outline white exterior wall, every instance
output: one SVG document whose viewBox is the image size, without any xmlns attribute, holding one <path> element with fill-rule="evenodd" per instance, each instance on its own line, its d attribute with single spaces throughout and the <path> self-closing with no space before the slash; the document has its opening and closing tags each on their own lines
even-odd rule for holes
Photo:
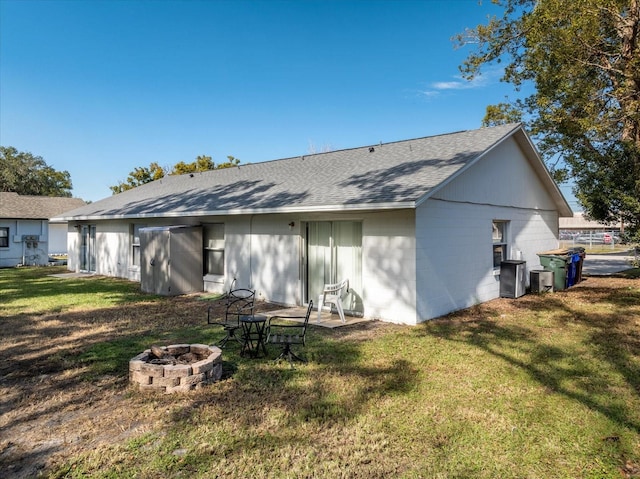
<svg viewBox="0 0 640 479">
<path fill-rule="evenodd" d="M 510 140 L 495 150 L 486 158 L 441 190 L 417 209 L 416 216 L 418 321 L 422 321 L 499 297 L 500 275 L 494 275 L 492 249 L 492 220 L 509 221 L 508 238 L 508 259 L 522 259 L 526 261 L 527 279 L 529 270 L 540 269 L 539 259 L 536 253 L 557 247 L 558 216 L 554 206 L 536 174 L 525 159 L 514 141 Z"/>
<path fill-rule="evenodd" d="M 363 221 L 363 295 L 364 317 L 397 323 L 416 324 L 416 258 L 415 217 L 412 209 L 366 214 Z"/>
<path fill-rule="evenodd" d="M 119 277 L 140 282 L 140 267 L 132 266 L 131 237 L 131 227 L 133 223 L 154 226 L 188 224 L 225 223 L 225 275 L 221 277 L 204 276 L 204 290 L 210 292 L 225 292 L 235 279 L 234 286 L 238 288 L 256 288 L 257 297 L 284 304 L 301 304 L 300 269 L 300 224 L 298 220 L 294 229 L 289 228 L 290 217 L 282 215 L 242 216 L 212 217 L 169 220 L 99 221 L 94 223 L 96 227 L 96 274 Z M 68 270 L 79 270 L 80 235 L 74 225 L 68 227 Z"/>
<path fill-rule="evenodd" d="M 300 305 L 303 301 L 304 273 L 302 253 L 303 241 L 301 226 L 304 221 L 343 220 L 362 221 L 362 297 L 364 316 L 399 323 L 416 324 L 415 220 L 413 210 L 351 214 L 331 214 L 296 217 L 292 215 L 265 215 L 198 218 L 198 223 L 225 223 L 225 277 L 204 277 L 204 291 L 225 292 L 235 279 L 235 287 L 256 289 L 258 298 L 286 305 Z M 139 269 L 131 266 L 130 221 L 114 221 L 96 222 L 96 273 L 139 281 Z M 74 225 L 68 227 L 69 270 L 78 270 L 80 235 Z M 162 221 L 144 222 L 149 226 L 178 224 L 178 221 Z"/>
<path fill-rule="evenodd" d="M 415 256 L 414 215 L 412 210 L 354 214 L 330 214 L 295 216 L 286 214 L 280 215 L 258 215 L 250 217 L 231 217 L 219 219 L 225 223 L 225 282 L 227 287 L 235 277 L 237 287 L 248 287 L 255 289 L 258 298 L 286 305 L 299 305 L 303 303 L 304 273 L 302 253 L 303 245 L 302 223 L 308 221 L 362 221 L 362 265 L 363 285 L 362 298 L 365 317 L 400 323 L 415 324 Z M 288 226 L 293 221 L 294 227 Z"/>
<path fill-rule="evenodd" d="M 140 281 L 140 271 L 139 267 L 131 267 L 131 260 L 132 253 L 131 248 L 131 237 L 130 223 L 116 221 L 99 222 L 96 226 L 96 273 L 101 275 L 112 276 L 131 279 L 131 280 Z"/>
<path fill-rule="evenodd" d="M 116 221 L 103 221 L 90 224 L 96 224 L 96 274 L 129 279 L 139 281 L 139 270 L 129 271 L 130 254 L 129 250 L 130 236 L 129 223 Z M 67 265 L 69 270 L 80 271 L 81 236 L 77 228 L 70 224 L 67 231 L 68 260 Z"/>
<path fill-rule="evenodd" d="M 300 304 L 299 267 L 300 249 L 299 224 L 298 220 L 295 228 L 289 228 L 290 217 L 283 215 L 264 215 L 260 216 L 237 216 L 201 218 L 201 223 L 224 223 L 225 235 L 225 277 L 205 276 L 205 291 L 221 293 L 228 290 L 233 283 L 234 288 L 246 288 L 255 289 L 257 298 L 289 305 Z"/>
<path fill-rule="evenodd" d="M 225 235 L 225 250 L 224 254 L 225 258 L 225 275 L 221 277 L 215 276 L 204 276 L 204 288 L 206 292 L 222 293 L 229 290 L 232 284 L 234 288 L 249 288 L 251 280 L 249 270 L 249 244 L 250 218 L 243 216 L 233 217 L 211 217 L 202 219 L 202 224 L 211 223 L 224 223 Z"/>
<path fill-rule="evenodd" d="M 67 226 L 67 269 L 71 271 L 79 271 L 79 262 L 80 240 L 79 235 L 75 226 L 75 223 L 68 223 Z"/>
<path fill-rule="evenodd" d="M 68 250 L 67 241 L 67 223 L 48 223 L 48 254 L 66 254 Z"/>
<path fill-rule="evenodd" d="M 513 138 L 509 138 L 492 150 L 483 158 L 431 197 L 455 201 L 494 206 L 506 206 L 537 210 L 556 211 L 556 207 L 540 180 Z"/>
<path fill-rule="evenodd" d="M 132 221 L 107 220 L 88 223 L 96 225 L 96 274 L 129 279 L 133 281 L 140 281 L 140 270 L 138 266 L 132 266 L 131 227 Z M 80 233 L 74 224 L 69 224 L 67 231 L 68 261 L 68 270 L 79 271 L 81 243 Z M 141 220 L 135 223 L 143 223 L 148 226 L 162 225 L 162 222 Z"/>
<path fill-rule="evenodd" d="M 0 267 L 13 267 L 21 264 L 30 265 L 48 265 L 48 221 L 44 220 L 0 220 L 0 227 L 9 227 L 9 248 L 0 248 Z M 22 239 L 23 235 L 38 236 L 38 242 L 24 242 Z"/>
<path fill-rule="evenodd" d="M 288 225 L 292 220 L 290 215 L 261 215 L 252 217 L 251 223 L 250 246 L 251 287 L 256 289 L 256 295 L 259 299 L 263 299 L 287 305 L 302 304 L 301 288 L 302 278 L 301 274 L 300 233 L 300 221 L 294 221 L 295 225 L 291 230 Z"/>
</svg>

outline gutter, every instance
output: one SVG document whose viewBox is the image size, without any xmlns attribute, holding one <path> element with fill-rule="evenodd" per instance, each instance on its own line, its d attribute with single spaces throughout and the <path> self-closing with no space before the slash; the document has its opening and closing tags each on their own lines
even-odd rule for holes
<svg viewBox="0 0 640 479">
<path fill-rule="evenodd" d="M 155 218 L 171 218 L 217 216 L 227 216 L 248 215 L 305 213 L 322 212 L 368 211 L 407 209 L 415 209 L 417 205 L 415 201 L 400 202 L 374 203 L 339 205 L 324 205 L 313 207 L 304 206 L 296 207 L 264 208 L 258 208 L 246 209 L 240 208 L 220 210 L 198 211 L 177 211 L 154 213 L 137 213 L 104 215 L 106 214 L 92 214 L 53 218 L 49 221 L 59 222 L 103 220 L 126 219 Z"/>
</svg>

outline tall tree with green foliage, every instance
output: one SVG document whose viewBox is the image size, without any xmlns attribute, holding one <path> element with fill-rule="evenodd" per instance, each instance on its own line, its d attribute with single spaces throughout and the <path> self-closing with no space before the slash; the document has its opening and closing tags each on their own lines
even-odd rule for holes
<svg viewBox="0 0 640 479">
<path fill-rule="evenodd" d="M 490 106 L 483 123 L 487 125 L 523 119 L 554 175 L 560 181 L 572 178 L 575 182 L 575 193 L 588 215 L 599 221 L 622 220 L 630 231 L 640 232 L 640 0 L 492 0 L 504 9 L 503 17 L 492 17 L 487 23 L 458 35 L 455 40 L 459 46 L 474 44 L 476 48 L 460 67 L 464 76 L 470 80 L 480 73 L 483 66 L 502 62 L 505 66 L 502 80 L 514 85 L 517 91 L 532 84 L 534 93 L 510 103 Z"/>
<path fill-rule="evenodd" d="M 114 186 L 109 186 L 113 194 L 121 193 L 122 192 L 164 177 L 165 173 L 164 169 L 156 162 L 152 162 L 148 167 L 135 167 L 133 171 L 129 173 L 128 177 L 124 182 L 120 182 Z"/>
<path fill-rule="evenodd" d="M 175 164 L 171 170 L 170 175 L 176 175 L 208 171 L 210 170 L 226 168 L 236 166 L 241 162 L 232 156 L 228 156 L 228 161 L 217 165 L 215 163 L 210 156 L 203 155 L 199 155 L 194 162 L 186 163 L 182 161 Z"/>
<path fill-rule="evenodd" d="M 237 166 L 240 162 L 240 160 L 229 155 L 226 162 L 216 165 L 211 156 L 199 155 L 194 162 L 188 163 L 181 161 L 177 163 L 169 169 L 161 167 L 158 163 L 153 162 L 147 167 L 137 167 L 130 173 L 124 182 L 119 182 L 118 185 L 110 186 L 113 195 L 162 178 L 167 175 L 166 171 L 169 171 L 168 175 L 177 175 L 200 172 Z"/>
<path fill-rule="evenodd" d="M 69 171 L 58 171 L 44 161 L 42 157 L 34 155 L 28 152 L 21 152 L 13 147 L 0 147 L 0 192 L 13 192 L 23 195 L 66 197 L 71 197 L 72 183 Z"/>
</svg>

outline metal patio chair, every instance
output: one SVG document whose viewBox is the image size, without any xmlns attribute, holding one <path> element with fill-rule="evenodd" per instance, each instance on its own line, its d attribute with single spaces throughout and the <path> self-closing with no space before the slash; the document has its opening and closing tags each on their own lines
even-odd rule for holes
<svg viewBox="0 0 640 479">
<path fill-rule="evenodd" d="M 240 316 L 250 316 L 254 314 L 255 300 L 255 291 L 247 289 L 237 289 L 229 291 L 225 298 L 226 307 L 224 317 L 220 318 L 213 317 L 212 310 L 213 306 L 209 306 L 207 313 L 207 320 L 208 324 L 223 326 L 226 335 L 218 344 L 219 348 L 224 348 L 228 341 L 233 340 L 244 346 L 244 341 L 242 337 L 236 336 L 236 331 L 242 328 L 240 320 Z"/>
<path fill-rule="evenodd" d="M 292 369 L 294 368 L 293 361 L 307 362 L 291 350 L 292 346 L 296 346 L 305 347 L 306 333 L 310 315 L 313 308 L 313 301 L 310 301 L 305 316 L 288 316 L 282 317 L 274 316 L 270 318 L 267 323 L 267 343 L 277 345 L 281 347 L 281 353 L 275 360 L 276 362 L 285 358 L 289 361 Z M 303 322 L 291 322 L 296 320 L 303 320 Z"/>
</svg>

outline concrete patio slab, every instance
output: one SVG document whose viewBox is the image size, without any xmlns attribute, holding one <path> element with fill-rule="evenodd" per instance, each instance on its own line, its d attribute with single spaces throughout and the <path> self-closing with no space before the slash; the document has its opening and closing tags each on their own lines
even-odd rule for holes
<svg viewBox="0 0 640 479">
<path fill-rule="evenodd" d="M 371 321 L 367 319 L 359 317 L 345 316 L 345 323 L 342 322 L 337 314 L 332 314 L 326 310 L 322 310 L 320 321 L 318 323 L 317 308 L 311 312 L 309 320 L 309 325 L 319 326 L 333 329 L 333 328 Z M 292 307 L 283 309 L 259 313 L 267 316 L 268 318 L 276 316 L 285 319 L 291 316 L 305 316 L 307 309 L 306 307 Z M 302 319 L 295 319 L 292 321 L 302 322 Z"/>
</svg>

